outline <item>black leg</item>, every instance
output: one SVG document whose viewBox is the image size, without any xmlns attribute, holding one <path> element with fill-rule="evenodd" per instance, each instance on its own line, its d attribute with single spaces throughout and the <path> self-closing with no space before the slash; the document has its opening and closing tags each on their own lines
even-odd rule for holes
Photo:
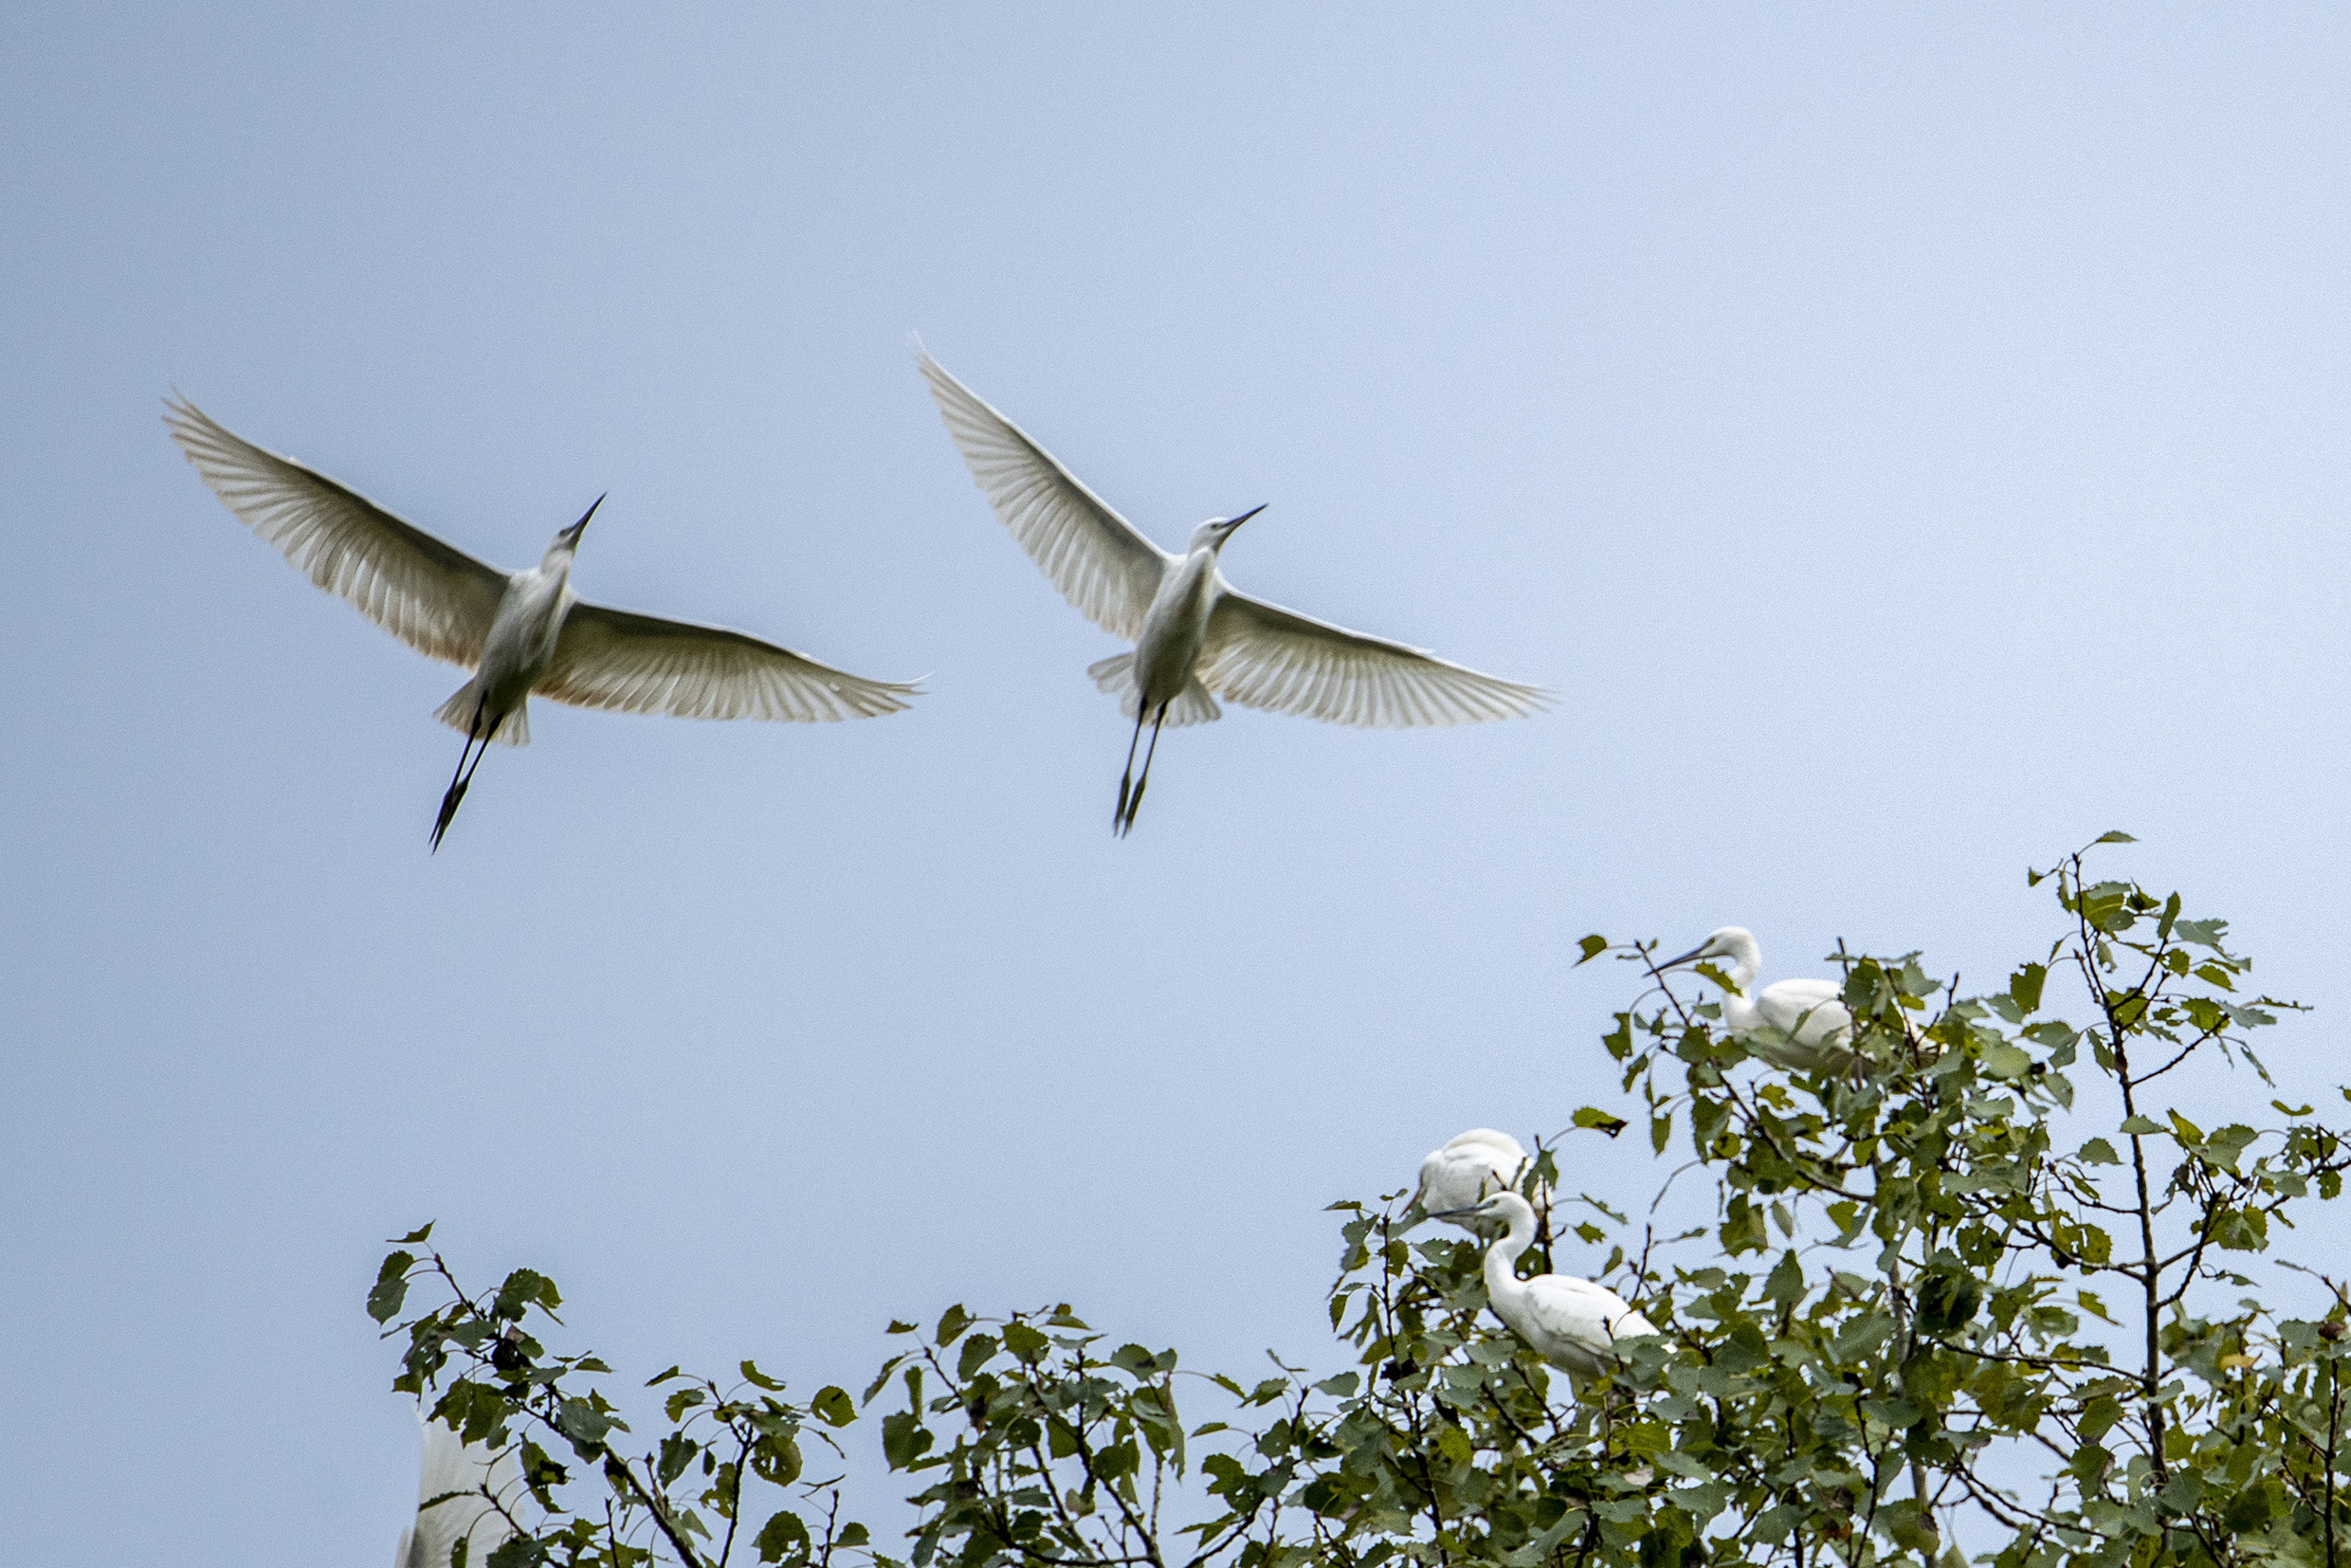
<svg viewBox="0 0 2351 1568">
<path fill-rule="evenodd" d="M 1130 740 L 1130 749 L 1119 790 L 1118 803 L 1114 812 L 1114 835 L 1122 834 L 1127 814 L 1134 758 L 1139 739 L 1144 715 L 1144 710 L 1139 694 L 1139 706 L 1134 734 Z"/>
<path fill-rule="evenodd" d="M 430 840 L 431 849 L 435 853 L 469 786 L 471 774 L 466 765 L 466 757 L 479 740 L 481 751 L 474 753 L 473 766 L 477 769 L 482 756 L 486 755 L 487 738 L 481 735 L 482 708 L 478 701 L 455 774 L 442 802 Z"/>
<path fill-rule="evenodd" d="M 1121 837 L 1130 831 L 1147 785 L 1152 759 L 1156 755 L 1156 745 L 1169 705 L 1162 702 L 1154 720 L 1151 744 L 1146 750 L 1143 767 L 1126 809 L 1123 825 L 1121 830 Z"/>
</svg>

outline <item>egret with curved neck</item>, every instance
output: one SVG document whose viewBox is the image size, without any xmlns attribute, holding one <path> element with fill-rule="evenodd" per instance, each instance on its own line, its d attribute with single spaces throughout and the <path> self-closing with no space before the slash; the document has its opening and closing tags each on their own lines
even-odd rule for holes
<svg viewBox="0 0 2351 1568">
<path fill-rule="evenodd" d="M 1660 972 L 1709 960 L 1728 960 L 1726 975 L 1732 988 L 1720 1003 L 1723 1027 L 1757 1055 L 1787 1070 L 1801 1072 L 1842 1068 L 1852 1062 L 1853 1018 L 1841 1000 L 1842 988 L 1832 980 L 1809 978 L 1780 980 L 1758 992 L 1754 989 L 1760 971 L 1759 943 L 1746 928 L 1733 925 L 1716 929 L 1702 945 L 1658 967 Z"/>
<path fill-rule="evenodd" d="M 1550 1363 L 1568 1373 L 1581 1394 L 1583 1383 L 1613 1370 L 1619 1362 L 1618 1341 L 1659 1332 L 1653 1324 L 1614 1292 L 1589 1280 L 1554 1273 L 1519 1280 L 1514 1267 L 1536 1235 L 1536 1215 L 1526 1199 L 1514 1192 L 1502 1192 L 1464 1209 L 1442 1212 L 1430 1217 L 1451 1220 L 1498 1220 L 1506 1223 L 1506 1232 L 1485 1251 L 1483 1271 L 1491 1307 L 1500 1320 Z"/>
</svg>

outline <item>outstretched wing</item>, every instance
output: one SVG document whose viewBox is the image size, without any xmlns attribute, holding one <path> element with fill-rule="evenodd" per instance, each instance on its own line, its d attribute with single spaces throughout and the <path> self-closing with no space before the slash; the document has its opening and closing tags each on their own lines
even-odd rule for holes
<svg viewBox="0 0 2351 1568">
<path fill-rule="evenodd" d="M 1107 631 L 1131 641 L 1139 638 L 1145 613 L 1173 557 L 1138 531 L 1024 432 L 921 352 L 920 361 L 950 433 L 978 484 L 1008 529 L 1071 604 Z"/>
<path fill-rule="evenodd" d="M 871 680 L 828 666 L 804 655 L 731 629 L 667 620 L 580 602 L 566 615 L 549 668 L 535 687 L 536 694 L 573 705 L 635 713 L 660 713 L 687 718 L 827 721 L 882 715 L 902 709 L 919 691 L 914 685 Z"/>
<path fill-rule="evenodd" d="M 484 643 L 508 582 L 507 576 L 384 510 L 351 489 L 294 460 L 267 451 L 228 431 L 183 398 L 166 403 L 165 422 L 176 445 L 230 511 L 320 587 L 346 599 L 377 625 L 427 656 L 470 668 L 479 664 Z"/>
<path fill-rule="evenodd" d="M 517 1532 L 482 1493 L 485 1488 L 514 1513 L 527 1507 L 513 1454 L 464 1443 L 461 1435 L 441 1421 L 424 1422 L 424 1462 L 417 1518 L 404 1532 L 394 1568 L 447 1568 L 457 1540 L 468 1540 L 468 1561 L 480 1562 Z"/>
<path fill-rule="evenodd" d="M 1212 692 L 1237 703 L 1367 728 L 1449 725 L 1530 715 L 1546 705 L 1551 694 L 1543 688 L 1502 680 L 1396 643 L 1342 629 L 1227 589 L 1212 609 L 1197 671 Z"/>
</svg>

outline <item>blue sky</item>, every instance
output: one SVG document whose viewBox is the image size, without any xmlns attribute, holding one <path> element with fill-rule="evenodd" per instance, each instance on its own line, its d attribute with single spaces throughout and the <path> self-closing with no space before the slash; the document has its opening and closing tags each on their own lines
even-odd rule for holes
<svg viewBox="0 0 2351 1568">
<path fill-rule="evenodd" d="M 1608 1086 L 1596 1040 L 1625 976 L 1568 963 L 1585 931 L 1686 944 L 1734 920 L 1759 933 L 1769 976 L 1811 972 L 1839 938 L 1992 984 L 2051 930 L 2021 870 L 2115 826 L 2141 837 L 2111 864 L 2233 918 L 2265 984 L 2321 1007 L 2270 1044 L 2286 1089 L 2315 1094 L 2338 1072 L 2346 497 L 2351 495 L 2350 25 L 2325 8 L 542 7 L 27 9 L 0 55 L 0 428 L 15 499 L 0 627 L 21 714 L 1 752 L 0 942 L 0 1243 L 9 1263 L 0 1451 L 26 1562 L 381 1563 L 414 1496 L 414 1434 L 359 1304 L 385 1238 L 427 1219 L 477 1277 L 528 1261 L 563 1281 L 582 1332 L 626 1371 L 756 1355 L 806 1390 L 870 1369 L 887 1319 L 1068 1299 L 1114 1331 L 1245 1371 L 1267 1345 L 1321 1361 L 1332 1199 L 1407 1184 L 1421 1153 L 1471 1124 L 1549 1132 Z M 429 716 L 457 682 L 309 586 L 224 513 L 162 434 L 159 399 L 175 385 L 241 434 L 315 463 L 477 555 L 512 568 L 608 490 L 574 581 L 596 600 L 736 625 L 931 693 L 903 717 L 828 727 L 694 724 L 537 708 L 530 749 L 491 756 L 440 856 L 424 845 L 458 741 Z M 1168 738 L 1135 837 L 1107 833 L 1124 726 L 1083 671 L 1116 647 L 1066 606 L 986 512 L 914 373 L 909 333 L 1165 543 L 1204 517 L 1269 503 L 1225 557 L 1243 589 L 1561 692 L 1548 717 L 1450 733 L 1353 732 L 1245 711 Z M 1642 1202 L 1665 1167 L 1571 1144 L 1576 1184 Z"/>
</svg>

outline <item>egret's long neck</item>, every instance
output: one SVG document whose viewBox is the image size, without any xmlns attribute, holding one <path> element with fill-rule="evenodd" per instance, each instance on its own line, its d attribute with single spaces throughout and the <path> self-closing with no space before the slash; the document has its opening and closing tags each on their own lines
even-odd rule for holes
<svg viewBox="0 0 2351 1568">
<path fill-rule="evenodd" d="M 1727 975 L 1736 989 L 1736 994 L 1725 994 L 1722 1004 L 1723 1022 L 1732 1029 L 1752 1029 L 1758 1020 L 1757 985 L 1760 968 L 1759 945 L 1750 939 L 1742 940 L 1734 939 L 1735 945 L 1727 956 L 1733 960 Z"/>
<path fill-rule="evenodd" d="M 1489 1297 L 1499 1312 L 1515 1305 L 1527 1292 L 1527 1286 L 1516 1275 L 1515 1265 L 1533 1241 L 1535 1222 L 1531 1210 L 1513 1211 L 1508 1232 L 1493 1244 L 1485 1256 L 1483 1271 Z"/>
</svg>

